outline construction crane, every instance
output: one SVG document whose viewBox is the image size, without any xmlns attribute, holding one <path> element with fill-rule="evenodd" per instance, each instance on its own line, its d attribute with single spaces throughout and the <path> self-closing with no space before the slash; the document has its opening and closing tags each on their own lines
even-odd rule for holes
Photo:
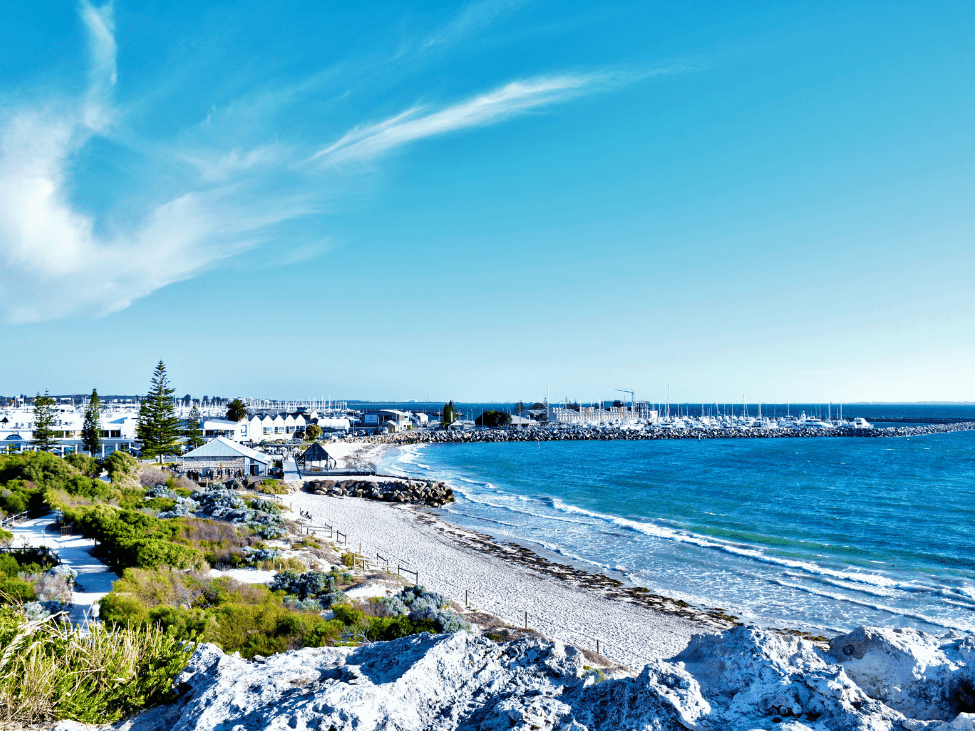
<svg viewBox="0 0 975 731">
<path fill-rule="evenodd" d="M 617 391 L 630 394 L 631 398 L 630 408 L 633 413 L 635 406 L 635 396 L 634 391 L 630 390 L 622 389 L 614 389 Z"/>
</svg>

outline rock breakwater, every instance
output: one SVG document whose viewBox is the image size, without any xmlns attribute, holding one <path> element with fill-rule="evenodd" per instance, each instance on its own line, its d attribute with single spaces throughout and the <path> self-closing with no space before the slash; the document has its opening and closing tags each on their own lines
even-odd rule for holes
<svg viewBox="0 0 975 731">
<path fill-rule="evenodd" d="M 902 437 L 975 430 L 975 422 L 969 421 L 949 424 L 927 424 L 866 429 L 841 428 L 752 428 L 742 427 L 720 428 L 649 428 L 562 426 L 504 429 L 448 430 L 420 430 L 381 435 L 351 438 L 347 441 L 395 445 L 438 443 L 504 442 L 598 440 L 724 439 L 809 438 L 851 437 L 864 438 Z"/>
<path fill-rule="evenodd" d="M 309 481 L 304 484 L 304 490 L 310 493 L 335 497 L 355 497 L 406 504 L 418 504 L 439 507 L 454 500 L 452 489 L 442 482 L 428 481 L 410 479 L 385 481 L 349 480 L 340 481 L 328 480 Z"/>
<path fill-rule="evenodd" d="M 829 654 L 800 639 L 752 627 L 739 627 L 717 635 L 696 635 L 685 649 L 670 660 L 650 662 L 637 673 L 590 667 L 581 650 L 527 635 L 509 642 L 498 642 L 464 631 L 443 635 L 422 634 L 358 647 L 308 648 L 248 661 L 207 644 L 198 647 L 185 671 L 176 679 L 177 704 L 152 710 L 116 726 L 119 731 L 214 731 L 226 729 L 453 731 L 460 729 L 559 731 L 617 731 L 636 728 L 660 731 L 740 731 L 776 728 L 791 731 L 954 731 L 973 728 L 971 697 L 973 638 L 863 628 L 835 640 Z M 61 722 L 56 731 L 84 728 L 77 724 Z"/>
</svg>

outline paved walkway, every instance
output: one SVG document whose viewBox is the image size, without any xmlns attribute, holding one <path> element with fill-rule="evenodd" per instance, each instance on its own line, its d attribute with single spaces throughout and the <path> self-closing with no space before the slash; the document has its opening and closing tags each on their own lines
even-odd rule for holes
<svg viewBox="0 0 975 731">
<path fill-rule="evenodd" d="M 293 455 L 283 460 L 283 482 L 301 482 L 302 480 L 297 464 L 296 459 Z"/>
<path fill-rule="evenodd" d="M 90 554 L 95 542 L 77 535 L 61 537 L 55 528 L 53 514 L 7 527 L 15 535 L 10 545 L 14 547 L 29 546 L 47 546 L 56 550 L 62 563 L 78 572 L 76 591 L 72 595 L 71 621 L 82 622 L 85 614 L 93 603 L 99 600 L 111 591 L 113 583 L 118 577 L 109 567 Z"/>
</svg>

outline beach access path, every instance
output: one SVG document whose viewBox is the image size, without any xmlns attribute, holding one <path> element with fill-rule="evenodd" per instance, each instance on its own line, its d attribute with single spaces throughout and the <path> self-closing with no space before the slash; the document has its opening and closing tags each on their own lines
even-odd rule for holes
<svg viewBox="0 0 975 731">
<path fill-rule="evenodd" d="M 608 598 L 462 544 L 437 526 L 454 531 L 463 530 L 425 516 L 422 521 L 413 509 L 360 498 L 337 498 L 298 492 L 288 496 L 295 510 L 308 511 L 311 526 L 329 525 L 347 535 L 348 549 L 375 559 L 377 554 L 389 560 L 390 571 L 396 573 L 398 566 L 418 573 L 418 583 L 464 606 L 466 600 L 477 610 L 495 615 L 511 626 L 524 627 L 526 611 L 528 627 L 546 636 L 587 650 L 595 650 L 598 639 L 600 654 L 636 669 L 652 660 L 671 657 L 684 649 L 693 634 L 713 633 L 717 630 L 689 619 Z M 414 575 L 403 571 L 401 575 L 412 583 Z"/>
<path fill-rule="evenodd" d="M 112 585 L 118 577 L 107 565 L 90 554 L 96 541 L 76 535 L 60 536 L 52 513 L 7 527 L 14 535 L 10 545 L 14 548 L 27 546 L 34 547 L 46 546 L 56 551 L 62 563 L 78 572 L 76 590 L 72 595 L 71 622 L 81 623 L 92 605 L 112 590 Z"/>
</svg>

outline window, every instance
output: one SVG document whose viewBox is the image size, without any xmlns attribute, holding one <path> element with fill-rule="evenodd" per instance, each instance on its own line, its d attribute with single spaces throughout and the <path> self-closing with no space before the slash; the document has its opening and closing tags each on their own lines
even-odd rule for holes
<svg viewBox="0 0 975 731">
<path fill-rule="evenodd" d="M 271 427 L 264 427 L 263 432 L 265 435 L 274 433 Z"/>
<path fill-rule="evenodd" d="M 247 436 L 247 426 L 245 425 L 241 427 L 241 436 Z"/>
<path fill-rule="evenodd" d="M 283 431 L 282 427 L 275 427 L 274 429 L 274 433 L 277 434 L 279 434 L 283 432 Z"/>
</svg>

